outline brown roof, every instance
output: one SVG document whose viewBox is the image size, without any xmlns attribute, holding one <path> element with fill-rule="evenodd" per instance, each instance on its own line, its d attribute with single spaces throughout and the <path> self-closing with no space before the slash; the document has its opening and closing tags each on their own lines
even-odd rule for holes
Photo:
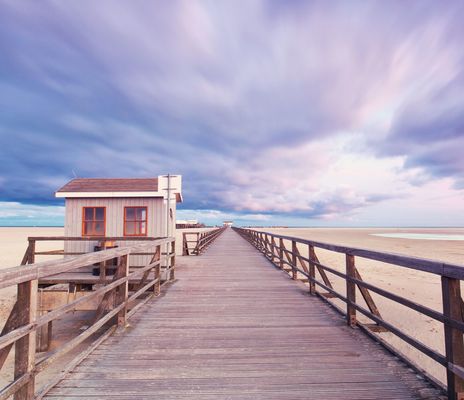
<svg viewBox="0 0 464 400">
<path fill-rule="evenodd" d="M 137 192 L 158 191 L 158 178 L 78 178 L 72 180 L 59 189 L 57 192 Z"/>
</svg>

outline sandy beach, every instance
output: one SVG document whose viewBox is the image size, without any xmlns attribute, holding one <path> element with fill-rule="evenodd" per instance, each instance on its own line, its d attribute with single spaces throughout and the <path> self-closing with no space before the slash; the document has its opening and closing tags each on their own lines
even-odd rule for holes
<svg viewBox="0 0 464 400">
<path fill-rule="evenodd" d="M 422 229 L 417 228 L 413 229 L 379 228 L 374 229 L 362 228 L 264 228 L 260 230 L 276 233 L 310 239 L 323 242 L 344 245 L 445 261 L 458 264 L 464 264 L 464 242 L 460 240 L 406 239 L 401 237 L 383 237 L 378 234 L 428 234 L 430 238 L 436 235 L 464 235 L 464 228 L 445 229 L 439 228 Z M 364 280 L 380 287 L 434 309 L 441 311 L 442 307 L 440 284 L 440 279 L 435 275 L 371 261 L 358 259 L 357 266 Z M 374 299 L 382 315 L 385 319 L 429 346 L 443 353 L 443 327 L 437 322 L 372 293 Z M 0 267 L 4 268 L 19 265 L 27 244 L 27 236 L 42 236 L 63 235 L 63 228 L 0 228 Z M 389 333 L 380 334 L 397 348 L 434 376 L 444 382 L 444 368 Z M 343 271 L 345 259 L 343 255 L 322 250 L 316 250 L 321 262 Z M 6 317 L 14 301 L 15 293 L 13 288 L 1 291 L 0 308 L 2 320 Z M 332 283 L 341 293 L 345 293 L 345 284 L 340 278 L 329 276 Z M 181 255 L 182 230 L 178 230 L 176 235 L 177 243 L 177 253 Z M 41 244 L 41 250 L 57 248 L 62 244 L 46 242 Z M 306 254 L 307 249 L 300 247 L 301 254 Z M 43 256 L 36 261 L 51 258 Z M 343 302 L 336 303 L 343 307 Z"/>
<path fill-rule="evenodd" d="M 264 228 L 259 230 L 285 235 L 299 237 L 317 241 L 413 256 L 464 265 L 464 240 L 439 240 L 440 235 L 452 235 L 453 239 L 464 233 L 464 228 L 346 228 Z M 364 281 L 436 310 L 442 312 L 441 285 L 440 278 L 435 275 L 369 260 L 357 259 L 357 267 Z M 371 292 L 383 318 L 430 347 L 444 353 L 444 336 L 442 324 Z M 390 333 L 381 333 L 381 337 L 385 339 L 435 377 L 445 383 L 445 372 L 444 368 Z M 317 249 L 316 253 L 322 263 L 344 272 L 345 262 L 344 255 Z M 342 279 L 329 274 L 329 278 L 337 290 L 345 295 L 345 284 Z M 410 235 L 429 238 L 427 239 L 407 239 L 400 237 L 392 237 L 376 236 L 380 234 L 395 236 Z M 299 250 L 307 256 L 307 250 L 300 245 Z M 346 307 L 341 301 L 335 301 L 338 306 Z M 358 293 L 357 298 L 362 305 L 362 298 Z M 358 319 L 366 319 L 358 314 Z"/>
</svg>

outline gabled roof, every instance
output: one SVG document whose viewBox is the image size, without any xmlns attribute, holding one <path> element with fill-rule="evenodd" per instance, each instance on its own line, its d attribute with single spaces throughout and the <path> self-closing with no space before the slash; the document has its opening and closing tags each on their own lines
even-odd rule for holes
<svg viewBox="0 0 464 400">
<path fill-rule="evenodd" d="M 122 197 L 159 197 L 166 198 L 167 194 L 167 188 L 169 185 L 167 176 L 160 176 L 156 178 L 77 178 L 72 180 L 59 189 L 55 194 L 56 197 L 65 198 L 98 198 L 111 197 L 115 198 Z M 171 194 L 174 194 L 177 202 L 182 202 L 181 187 L 181 175 L 173 175 L 169 177 L 171 184 Z"/>
<path fill-rule="evenodd" d="M 72 180 L 59 189 L 56 193 L 63 192 L 152 192 L 158 192 L 158 178 L 78 178 Z"/>
</svg>

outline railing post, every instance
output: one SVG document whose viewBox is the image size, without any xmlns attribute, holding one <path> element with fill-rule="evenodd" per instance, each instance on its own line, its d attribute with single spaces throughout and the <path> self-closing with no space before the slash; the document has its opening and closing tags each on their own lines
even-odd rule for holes
<svg viewBox="0 0 464 400">
<path fill-rule="evenodd" d="M 444 327 L 445 347 L 446 361 L 450 364 L 463 368 L 464 366 L 464 351 L 463 332 L 450 326 L 446 319 L 451 319 L 462 322 L 461 304 L 462 302 L 460 284 L 460 280 L 443 276 L 441 277 L 442 286 L 443 313 L 445 317 Z M 464 380 L 450 370 L 451 365 L 448 365 L 447 372 L 447 387 L 449 400 L 464 400 Z"/>
<path fill-rule="evenodd" d="M 170 280 L 174 280 L 175 278 L 175 258 L 176 260 L 175 251 L 175 240 L 171 242 L 171 253 L 173 254 L 171 258 L 171 264 L 170 262 L 171 267 L 170 274 Z"/>
<path fill-rule="evenodd" d="M 21 265 L 31 264 L 35 262 L 35 255 L 36 241 L 31 239 L 28 239 L 28 246 L 21 262 Z"/>
<path fill-rule="evenodd" d="M 38 280 L 33 280 L 18 284 L 17 300 L 18 304 L 18 321 L 20 327 L 35 322 L 37 310 L 37 302 Z M 18 379 L 25 374 L 32 372 L 35 365 L 36 339 L 36 331 L 34 328 L 30 333 L 16 341 L 15 346 L 14 380 Z M 25 385 L 16 392 L 14 396 L 14 400 L 28 400 L 33 398 L 35 389 L 35 377 L 31 376 Z"/>
<path fill-rule="evenodd" d="M 297 264 L 297 258 L 296 254 L 297 250 L 297 245 L 295 240 L 292 240 L 292 279 L 295 280 L 297 279 L 297 272 L 296 268 Z"/>
<path fill-rule="evenodd" d="M 154 286 L 154 295 L 157 296 L 160 294 L 161 278 L 161 245 L 157 245 L 159 246 L 156 246 L 156 250 L 155 261 L 158 261 L 158 265 L 155 268 L 154 272 L 154 276 L 155 280 L 158 279 Z"/>
<path fill-rule="evenodd" d="M 31 250 L 30 254 L 29 263 L 31 264 L 35 263 L 35 258 L 36 246 L 36 242 L 35 240 L 31 240 L 29 241 Z"/>
<path fill-rule="evenodd" d="M 188 245 L 186 235 L 188 234 L 185 232 L 183 232 L 183 250 L 182 255 L 184 256 L 188 256 Z"/>
<path fill-rule="evenodd" d="M 129 282 L 127 281 L 117 287 L 117 292 L 116 299 L 117 297 L 116 306 L 122 305 L 120 304 L 126 303 L 122 310 L 118 314 L 118 327 L 125 327 L 126 325 L 127 308 L 128 290 L 128 286 Z M 120 261 L 118 267 L 118 278 L 124 278 L 128 276 L 129 272 L 129 268 L 128 255 L 123 255 L 125 256 L 120 257 Z"/>
<path fill-rule="evenodd" d="M 276 243 L 274 237 L 271 237 L 271 253 L 272 255 L 271 260 L 273 264 L 277 264 L 275 262 L 275 260 L 277 257 L 276 250 L 277 248 Z"/>
<path fill-rule="evenodd" d="M 284 258 L 283 251 L 283 239 L 281 238 L 279 238 L 279 268 L 283 270 L 284 268 L 284 261 L 283 256 Z"/>
<path fill-rule="evenodd" d="M 200 251 L 200 247 L 199 249 L 200 243 L 200 234 L 198 231 L 196 234 L 196 244 L 194 252 L 195 255 L 199 255 Z"/>
<path fill-rule="evenodd" d="M 353 255 L 346 254 L 346 273 L 347 277 L 346 282 L 346 294 L 347 300 L 353 303 L 357 302 L 356 301 L 356 284 L 347 278 L 355 278 L 355 259 Z M 356 309 L 349 303 L 347 303 L 347 324 L 353 328 L 356 324 Z"/>
<path fill-rule="evenodd" d="M 308 245 L 308 256 L 309 260 L 310 260 L 308 264 L 309 270 L 309 275 L 311 279 L 310 279 L 309 280 L 309 291 L 311 295 L 315 295 L 316 293 L 316 286 L 315 282 L 311 280 L 312 279 L 315 280 L 315 264 L 312 262 L 315 261 L 315 253 L 314 246 L 310 245 Z"/>
</svg>

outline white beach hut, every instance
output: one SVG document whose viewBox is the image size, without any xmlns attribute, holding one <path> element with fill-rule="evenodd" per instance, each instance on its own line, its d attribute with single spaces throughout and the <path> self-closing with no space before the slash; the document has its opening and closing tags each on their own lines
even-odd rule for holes
<svg viewBox="0 0 464 400">
<path fill-rule="evenodd" d="M 135 242 L 142 237 L 156 237 L 175 236 L 176 204 L 182 201 L 181 188 L 181 176 L 166 175 L 153 178 L 78 178 L 70 181 L 56 192 L 56 197 L 65 198 L 65 237 L 83 237 L 91 239 L 95 236 L 95 241 L 70 241 L 65 243 L 65 252 L 90 252 L 100 243 L 102 238 L 113 237 L 133 238 Z M 132 244 L 127 239 L 124 244 Z"/>
</svg>

